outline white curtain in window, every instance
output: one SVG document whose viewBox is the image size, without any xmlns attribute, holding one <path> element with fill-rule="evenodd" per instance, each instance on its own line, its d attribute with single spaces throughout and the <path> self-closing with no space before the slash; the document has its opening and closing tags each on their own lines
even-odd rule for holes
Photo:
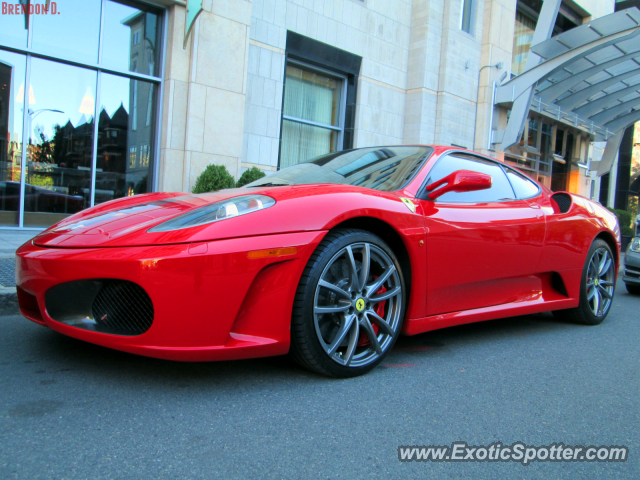
<svg viewBox="0 0 640 480">
<path fill-rule="evenodd" d="M 331 79 L 297 69 L 289 67 L 286 82 L 286 89 L 284 109 L 284 114 L 289 116 L 329 125 L 335 125 L 334 112 L 335 105 L 334 98 L 336 92 L 337 82 Z M 306 78 L 296 75 L 298 72 L 302 73 Z M 293 75 L 290 74 L 290 70 L 293 70 Z"/>
<path fill-rule="evenodd" d="M 338 126 L 338 118 L 341 81 L 297 66 L 288 65 L 285 91 L 284 116 L 310 121 L 328 126 Z M 284 119 L 283 124 L 280 168 L 284 168 L 332 151 L 336 151 L 336 143 L 337 133 L 331 129 L 314 126 L 292 120 Z"/>
<path fill-rule="evenodd" d="M 285 168 L 333 151 L 335 151 L 335 132 L 326 128 L 316 127 L 284 119 L 283 123 L 280 168 Z"/>
</svg>

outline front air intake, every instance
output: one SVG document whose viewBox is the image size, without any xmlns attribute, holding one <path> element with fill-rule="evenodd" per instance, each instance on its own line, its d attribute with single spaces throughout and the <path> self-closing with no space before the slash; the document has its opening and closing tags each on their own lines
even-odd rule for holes
<svg viewBox="0 0 640 480">
<path fill-rule="evenodd" d="M 103 284 L 92 304 L 92 316 L 97 325 L 104 329 L 109 329 L 115 332 L 123 332 L 122 334 L 136 335 L 146 332 L 152 325 L 154 314 L 153 305 L 150 298 L 140 286 L 132 282 L 120 281 L 111 281 Z"/>
<path fill-rule="evenodd" d="M 144 289 L 135 283 L 122 280 L 102 279 L 100 280 L 84 280 L 65 283 L 52 288 L 45 294 L 45 302 L 48 315 L 54 320 L 75 327 L 98 332 L 118 335 L 133 336 L 142 334 L 149 330 L 152 325 L 154 317 L 154 309 L 151 299 Z"/>
</svg>

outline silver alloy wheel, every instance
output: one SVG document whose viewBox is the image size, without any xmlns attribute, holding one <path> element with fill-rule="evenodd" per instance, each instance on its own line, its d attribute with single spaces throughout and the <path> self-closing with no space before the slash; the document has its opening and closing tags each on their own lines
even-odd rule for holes
<svg viewBox="0 0 640 480">
<path fill-rule="evenodd" d="M 587 281 L 586 285 L 587 291 L 587 301 L 592 312 L 596 317 L 600 317 L 606 314 L 610 308 L 614 292 L 615 264 L 611 255 L 607 249 L 601 247 L 596 250 L 590 259 L 587 274 Z"/>
<path fill-rule="evenodd" d="M 375 361 L 388 349 L 393 340 L 400 323 L 403 297 L 402 285 L 399 273 L 389 255 L 375 244 L 360 242 L 345 246 L 334 255 L 323 270 L 317 285 L 314 300 L 314 325 L 319 342 L 327 355 L 338 364 L 349 367 L 360 367 Z M 363 332 L 369 342 L 361 341 Z"/>
</svg>

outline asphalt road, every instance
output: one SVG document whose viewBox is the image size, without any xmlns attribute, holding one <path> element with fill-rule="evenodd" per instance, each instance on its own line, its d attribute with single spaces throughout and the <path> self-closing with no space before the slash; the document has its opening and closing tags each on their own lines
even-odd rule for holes
<svg viewBox="0 0 640 480">
<path fill-rule="evenodd" d="M 486 322 L 401 339 L 384 365 L 362 378 L 346 380 L 329 379 L 304 371 L 285 357 L 221 363 L 183 364 L 136 357 L 66 338 L 14 315 L 0 317 L 0 479 L 115 478 L 163 479 L 214 478 L 487 478 L 640 478 L 640 297 L 629 296 L 620 283 L 610 317 L 600 326 L 588 327 L 562 323 L 546 314 Z M 631 451 L 626 463 L 537 463 L 526 466 L 516 463 L 399 463 L 397 445 L 446 445 L 459 440 L 477 444 L 525 442 L 536 446 L 560 442 L 570 445 L 627 445 Z"/>
</svg>

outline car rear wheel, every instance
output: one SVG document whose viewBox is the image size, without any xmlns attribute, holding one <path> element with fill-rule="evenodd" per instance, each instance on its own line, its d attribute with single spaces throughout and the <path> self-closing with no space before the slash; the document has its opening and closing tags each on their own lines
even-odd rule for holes
<svg viewBox="0 0 640 480">
<path fill-rule="evenodd" d="M 628 292 L 629 293 L 635 295 L 640 295 L 640 285 L 634 285 L 627 283 L 625 283 L 626 288 Z"/>
<path fill-rule="evenodd" d="M 344 378 L 364 374 L 380 363 L 392 347 L 400 332 L 404 315 L 405 295 L 404 281 L 398 261 L 392 250 L 378 237 L 366 231 L 353 229 L 342 229 L 328 234 L 311 257 L 303 273 L 296 295 L 292 318 L 291 356 L 302 366 L 322 374 Z"/>
<path fill-rule="evenodd" d="M 616 274 L 615 260 L 608 244 L 600 239 L 596 239 L 589 250 L 583 271 L 580 289 L 580 302 L 578 307 L 571 309 L 561 310 L 553 312 L 556 317 L 587 325 L 598 325 L 607 317 L 611 307 L 614 294 Z"/>
</svg>

